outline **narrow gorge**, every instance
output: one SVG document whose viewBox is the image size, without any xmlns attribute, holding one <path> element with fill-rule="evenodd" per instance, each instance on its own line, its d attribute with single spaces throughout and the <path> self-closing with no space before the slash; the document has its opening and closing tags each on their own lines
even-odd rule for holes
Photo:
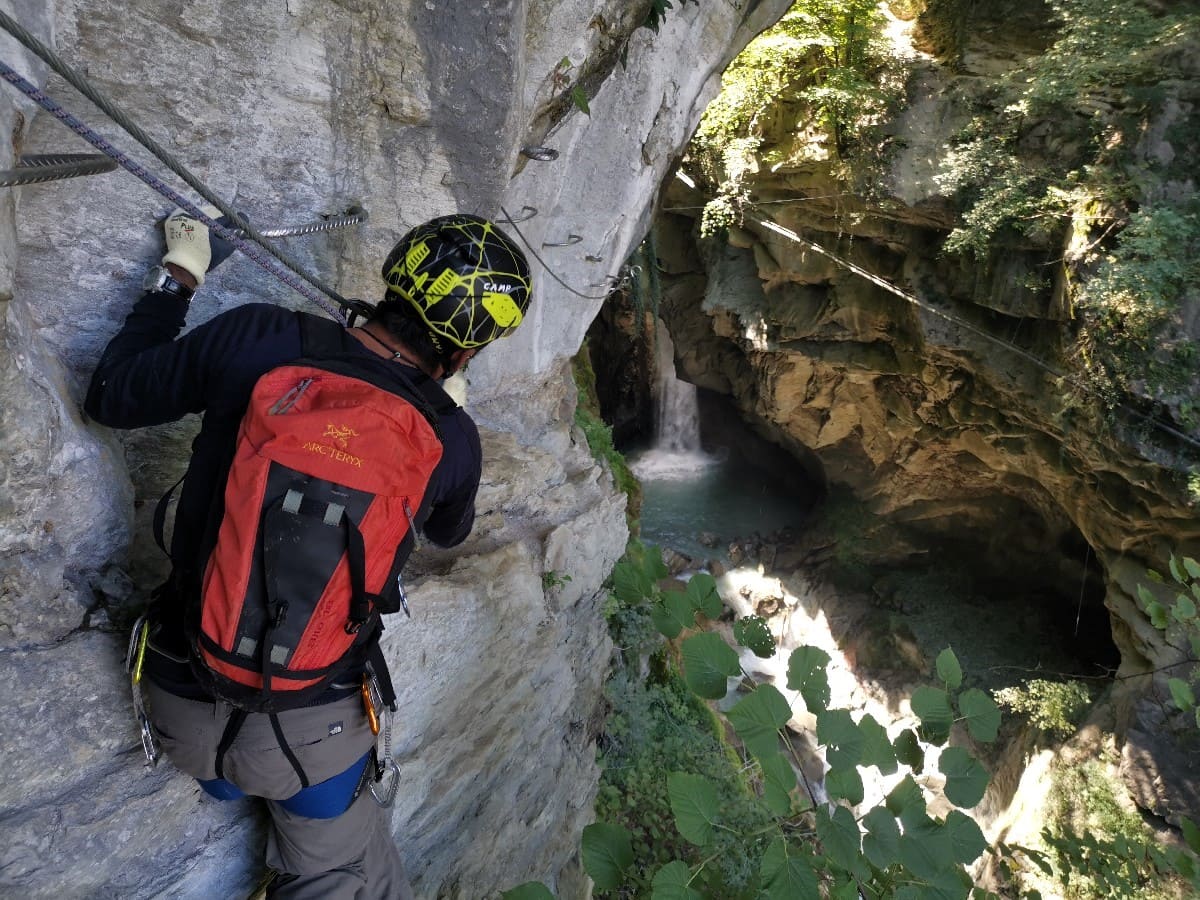
<svg viewBox="0 0 1200 900">
<path fill-rule="evenodd" d="M 483 432 L 484 474 L 473 536 L 456 551 L 420 550 L 410 563 L 412 619 L 389 621 L 384 644 L 401 702 L 394 750 L 402 777 L 391 826 L 419 897 L 477 900 L 538 880 L 566 900 L 593 895 L 579 843 L 595 812 L 614 646 L 606 621 L 612 572 L 629 541 L 628 499 L 577 423 L 573 359 L 588 351 L 604 416 L 620 449 L 646 442 L 653 424 L 655 316 L 669 332 L 676 374 L 699 389 L 700 442 L 726 448 L 797 502 L 797 528 L 742 538 L 741 556 L 779 584 L 724 597 L 737 614 L 826 613 L 826 597 L 851 598 L 830 642 L 856 676 L 891 671 L 899 685 L 918 681 L 949 632 L 966 668 L 1068 666 L 1106 692 L 1105 722 L 1129 797 L 1164 832 L 1200 815 L 1200 733 L 1172 700 L 1171 679 L 1194 671 L 1183 620 L 1158 628 L 1146 597 L 1170 610 L 1181 558 L 1200 558 L 1199 238 L 1195 146 L 1200 136 L 1200 35 L 1195 15 L 1162 0 L 1132 2 L 1135 29 L 1113 28 L 1117 0 L 906 0 L 885 4 L 865 55 L 822 63 L 827 48 L 789 0 L 420 0 L 138 1 L 0 0 L 0 7 L 48 44 L 215 191 L 264 227 L 325 219 L 362 206 L 370 216 L 361 226 L 281 239 L 280 246 L 347 297 L 379 299 L 378 263 L 402 231 L 435 215 L 463 210 L 506 222 L 531 253 L 536 289 L 526 325 L 473 362 L 456 389 Z M 122 660 L 130 625 L 167 569 L 150 533 L 155 503 L 183 472 L 196 421 L 118 434 L 87 420 L 79 407 L 93 366 L 161 253 L 156 225 L 171 205 L 125 171 L 0 190 L 0 666 L 11 725 L 0 744 L 0 896 L 31 898 L 245 897 L 259 877 L 265 820 L 252 803 L 216 804 L 167 764 L 145 769 Z M 161 164 L 12 36 L 0 35 L 0 57 L 143 165 L 167 179 Z M 26 156 L 90 150 L 62 124 L 6 85 L 0 100 L 5 168 Z M 235 256 L 192 302 L 190 327 L 238 304 L 266 301 L 304 309 L 304 299 L 249 260 Z M 1033 749 L 1013 738 L 985 817 L 1001 824 Z M 1140 319 L 1120 305 L 1130 291 L 1172 291 L 1167 303 Z M 725 76 L 746 92 L 703 119 Z"/>
</svg>

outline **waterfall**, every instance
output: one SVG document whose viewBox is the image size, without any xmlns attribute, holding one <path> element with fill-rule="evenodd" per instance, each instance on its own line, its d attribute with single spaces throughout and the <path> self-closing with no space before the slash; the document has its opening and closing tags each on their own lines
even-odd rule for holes
<svg viewBox="0 0 1200 900">
<path fill-rule="evenodd" d="M 675 377 L 674 347 L 665 325 L 656 318 L 656 336 L 657 350 L 656 367 L 658 371 L 655 440 L 654 449 L 671 453 L 684 453 L 700 451 L 700 436 L 696 386 Z"/>
<path fill-rule="evenodd" d="M 676 378 L 673 345 L 664 324 L 658 319 L 656 327 L 657 367 L 655 440 L 653 446 L 629 461 L 634 474 L 643 480 L 688 481 L 715 465 L 717 460 L 701 450 L 696 386 Z"/>
</svg>

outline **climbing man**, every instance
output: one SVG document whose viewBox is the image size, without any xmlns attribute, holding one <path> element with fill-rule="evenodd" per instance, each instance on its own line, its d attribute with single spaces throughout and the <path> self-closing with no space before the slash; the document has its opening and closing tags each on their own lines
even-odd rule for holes
<svg viewBox="0 0 1200 900">
<path fill-rule="evenodd" d="M 383 807 L 395 789 L 395 767 L 376 751 L 381 718 L 395 699 L 378 644 L 382 613 L 409 610 L 399 572 L 419 533 L 444 548 L 463 542 L 472 528 L 482 458 L 476 425 L 439 385 L 489 343 L 517 328 L 527 309 L 532 285 L 523 252 L 495 224 L 472 215 L 446 215 L 414 228 L 399 241 L 383 263 L 384 297 L 364 323 L 347 329 L 332 320 L 267 304 L 244 305 L 216 316 L 180 337 L 192 296 L 233 248 L 179 210 L 165 221 L 166 255 L 143 281 L 144 292 L 104 351 L 89 387 L 84 409 L 97 423 L 134 429 L 203 414 L 179 497 L 170 544 L 172 575 L 155 593 L 142 631 L 135 631 L 129 664 L 148 704 L 143 737 L 152 758 L 156 740 L 175 765 L 215 798 L 264 797 L 270 816 L 265 862 L 276 875 L 266 891 L 269 897 L 374 900 L 413 897 Z"/>
</svg>

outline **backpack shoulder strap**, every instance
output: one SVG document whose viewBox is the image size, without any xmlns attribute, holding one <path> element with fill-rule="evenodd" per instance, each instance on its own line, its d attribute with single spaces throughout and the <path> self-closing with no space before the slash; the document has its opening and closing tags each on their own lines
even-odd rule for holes
<svg viewBox="0 0 1200 900">
<path fill-rule="evenodd" d="M 304 357 L 318 361 L 341 357 L 357 358 L 359 342 L 348 334 L 347 329 L 337 322 L 306 313 L 297 313 L 300 327 L 302 353 Z M 414 377 L 407 374 L 404 366 L 397 364 L 394 370 L 395 377 L 407 387 L 421 409 L 440 436 L 437 419 L 458 409 L 458 405 L 438 382 L 421 371 Z"/>
</svg>

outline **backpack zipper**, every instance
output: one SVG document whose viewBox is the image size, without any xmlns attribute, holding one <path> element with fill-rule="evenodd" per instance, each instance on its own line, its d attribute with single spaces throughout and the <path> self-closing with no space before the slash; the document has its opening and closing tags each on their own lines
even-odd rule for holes
<svg viewBox="0 0 1200 900">
<path fill-rule="evenodd" d="M 411 533 L 413 537 L 413 550 L 419 549 L 421 545 L 421 539 L 415 521 L 408 497 L 404 497 L 402 502 L 403 510 L 408 521 Z"/>
<path fill-rule="evenodd" d="M 278 399 L 274 405 L 268 410 L 268 415 L 286 414 L 296 405 L 314 380 L 311 376 L 303 379 Z"/>
</svg>

